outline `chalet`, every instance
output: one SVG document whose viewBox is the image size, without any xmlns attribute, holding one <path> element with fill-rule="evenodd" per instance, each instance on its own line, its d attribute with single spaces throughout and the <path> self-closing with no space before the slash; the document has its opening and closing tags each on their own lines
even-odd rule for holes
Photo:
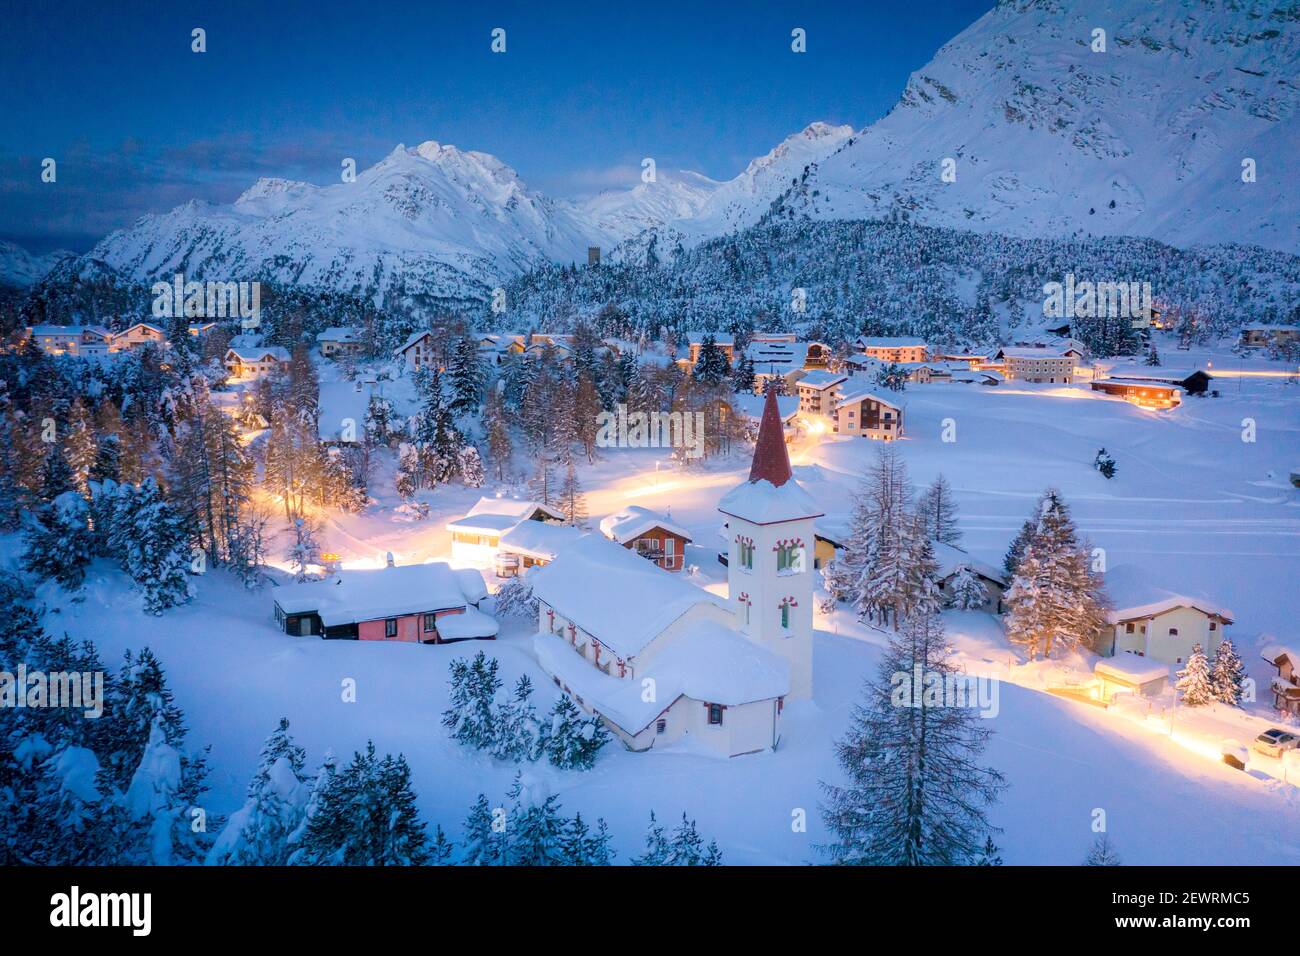
<svg viewBox="0 0 1300 956">
<path fill-rule="evenodd" d="M 844 395 L 836 405 L 836 416 L 833 430 L 837 434 L 848 436 L 858 436 L 887 441 L 899 438 L 904 434 L 903 411 L 901 406 L 871 390 L 850 383 L 844 387 Z"/>
<path fill-rule="evenodd" d="M 1127 694 L 1137 697 L 1160 697 L 1168 687 L 1169 668 L 1163 664 L 1125 651 L 1112 657 L 1099 660 L 1094 664 L 1094 676 L 1098 699 L 1108 703 L 1118 694 Z"/>
<path fill-rule="evenodd" d="M 439 362 L 442 354 L 442 348 L 435 348 L 435 340 L 432 332 L 426 330 L 413 332 L 393 353 L 394 358 L 404 361 L 408 370 L 413 372 Z"/>
<path fill-rule="evenodd" d="M 937 580 L 942 598 L 948 603 L 954 598 L 953 581 L 962 570 L 966 569 L 976 577 L 984 587 L 989 597 L 989 608 L 999 615 L 1004 612 L 1003 597 L 1010 584 L 1010 580 L 1003 570 L 973 558 L 962 549 L 934 540 L 932 544 L 939 569 Z"/>
<path fill-rule="evenodd" d="M 188 324 L 187 329 L 188 334 L 194 338 L 201 339 L 205 337 L 217 326 L 217 322 L 200 322 Z"/>
<path fill-rule="evenodd" d="M 668 571 L 680 571 L 685 565 L 685 546 L 692 540 L 688 532 L 669 518 L 644 507 L 633 505 L 600 521 L 600 531 L 609 539 Z"/>
<path fill-rule="evenodd" d="M 1262 649 L 1262 657 L 1278 670 L 1278 675 L 1272 679 L 1270 687 L 1274 696 L 1274 705 L 1276 709 L 1294 714 L 1300 714 L 1300 652 L 1283 645 L 1268 645 Z"/>
<path fill-rule="evenodd" d="M 525 350 L 525 355 L 540 355 L 548 352 L 554 357 L 562 361 L 570 361 L 574 353 L 571 345 L 564 341 L 557 341 L 558 337 L 550 337 L 545 339 L 533 341 Z"/>
<path fill-rule="evenodd" d="M 803 377 L 808 349 L 808 344 L 782 340 L 776 341 L 751 342 L 745 354 L 753 363 L 755 375 L 755 394 L 763 394 L 766 390 L 767 382 L 777 377 L 784 378 L 787 391 L 793 391 L 794 384 Z"/>
<path fill-rule="evenodd" d="M 662 574 L 630 551 L 600 537 L 589 534 L 547 566 L 529 574 L 539 609 L 539 630 L 533 644 L 542 667 L 585 711 L 594 712 L 629 749 L 642 751 L 689 737 L 693 743 L 723 756 L 736 756 L 776 747 L 780 742 L 782 714 L 787 697 L 812 695 L 812 583 L 800 542 L 812 539 L 817 506 L 793 479 L 773 393 L 769 394 L 749 480 L 731 490 L 718 504 L 735 534 L 728 574 L 728 598 L 714 595 L 675 575 Z"/>
<path fill-rule="evenodd" d="M 110 351 L 111 333 L 101 327 L 89 326 L 39 325 L 27 329 L 27 339 L 35 343 L 45 353 L 52 356 L 63 356 L 94 357 L 106 355 Z"/>
<path fill-rule="evenodd" d="M 481 497 L 464 517 L 448 522 L 445 526 L 452 536 L 452 557 L 459 561 L 490 562 L 495 559 L 499 550 L 501 538 L 505 533 L 524 521 L 540 521 L 563 522 L 565 516 L 559 510 L 540 502 L 529 500 Z"/>
<path fill-rule="evenodd" d="M 891 336 L 877 337 L 859 336 L 854 343 L 859 352 L 883 362 L 907 363 L 912 362 L 925 362 L 928 356 L 928 344 L 920 338 Z"/>
<path fill-rule="evenodd" d="M 807 345 L 804 368 L 811 370 L 823 370 L 829 367 L 834 353 L 830 345 L 824 342 L 810 341 Z"/>
<path fill-rule="evenodd" d="M 443 643 L 471 639 L 492 639 L 497 635 L 498 623 L 476 607 L 487 594 L 480 574 L 472 570 L 455 570 L 443 562 L 377 569 L 340 571 L 323 580 L 285 585 L 273 590 L 274 615 L 278 626 L 290 635 L 318 635 L 325 638 L 431 643 Z"/>
<path fill-rule="evenodd" d="M 1071 350 L 1031 347 L 1005 347 L 998 350 L 994 358 L 1004 363 L 1005 379 L 1034 383 L 1067 384 L 1073 382 L 1078 355 Z"/>
<path fill-rule="evenodd" d="M 832 373 L 823 369 L 815 369 L 807 372 L 796 384 L 800 415 L 806 418 L 815 418 L 829 422 L 834 418 L 834 406 L 839 394 L 839 387 L 848 380 L 848 375 Z"/>
<path fill-rule="evenodd" d="M 479 357 L 490 364 L 499 365 L 510 355 L 522 354 L 527 346 L 527 338 L 524 334 L 512 333 L 490 333 L 480 335 L 477 340 L 477 346 Z"/>
<path fill-rule="evenodd" d="M 331 327 L 317 334 L 316 341 L 322 357 L 332 357 L 346 355 L 358 355 L 365 351 L 364 329 L 349 327 Z"/>
<path fill-rule="evenodd" d="M 290 356 L 287 350 L 278 346 L 253 348 L 229 348 L 224 359 L 225 368 L 232 378 L 243 380 L 256 380 L 287 369 L 290 361 Z"/>
<path fill-rule="evenodd" d="M 1105 657 L 1125 651 L 1166 663 L 1183 663 L 1191 655 L 1193 646 L 1200 644 L 1211 657 L 1232 622 L 1232 611 L 1199 598 L 1152 589 L 1143 595 L 1152 599 L 1145 604 L 1125 605 L 1112 611 L 1105 617 L 1114 631 L 1103 637 L 1099 649 Z"/>
<path fill-rule="evenodd" d="M 1091 384 L 1092 390 L 1116 396 L 1141 407 L 1157 409 L 1170 409 L 1178 406 L 1181 402 L 1182 389 L 1177 385 L 1160 382 L 1122 378 L 1109 378 L 1101 380 L 1094 380 Z"/>
<path fill-rule="evenodd" d="M 1146 382 L 1177 386 L 1189 394 L 1202 394 L 1207 392 L 1213 377 L 1206 371 L 1199 369 L 1182 369 L 1147 366 L 1131 363 L 1118 363 L 1110 362 L 1098 365 L 1102 380 L 1120 378 L 1135 382 Z"/>
<path fill-rule="evenodd" d="M 1268 324 L 1256 324 L 1242 327 L 1239 343 L 1244 347 L 1254 348 L 1267 347 L 1274 344 L 1278 346 L 1300 344 L 1300 326 Z"/>
<path fill-rule="evenodd" d="M 500 536 L 494 566 L 498 577 L 509 577 L 517 575 L 520 570 L 547 565 L 581 537 L 582 532 L 575 527 L 547 520 L 522 520 Z"/>
<path fill-rule="evenodd" d="M 140 322 L 132 325 L 124 331 L 113 334 L 109 343 L 109 352 L 131 351 L 146 344 L 153 344 L 162 348 L 167 342 L 167 336 L 163 329 L 147 323 Z"/>
<path fill-rule="evenodd" d="M 705 339 L 710 336 L 714 338 L 715 347 L 726 356 L 729 365 L 733 362 L 735 346 L 734 338 L 730 333 L 708 332 L 690 332 L 686 334 L 689 362 L 692 367 L 698 363 L 701 350 Z"/>
<path fill-rule="evenodd" d="M 909 362 L 886 361 L 864 353 L 858 353 L 848 358 L 845 363 L 845 367 L 855 374 L 869 375 L 873 380 L 886 368 L 900 369 L 909 383 L 926 384 L 936 380 L 943 381 L 951 380 L 952 371 L 946 363 L 925 361 Z"/>
</svg>

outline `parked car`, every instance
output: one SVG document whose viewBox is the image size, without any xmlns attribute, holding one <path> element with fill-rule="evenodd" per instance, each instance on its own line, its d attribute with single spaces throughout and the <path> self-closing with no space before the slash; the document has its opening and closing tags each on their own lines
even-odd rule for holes
<svg viewBox="0 0 1300 956">
<path fill-rule="evenodd" d="M 1276 728 L 1271 728 L 1258 736 L 1255 740 L 1253 746 L 1256 751 L 1266 755 L 1280 758 L 1284 751 L 1296 748 L 1300 741 L 1299 735 Z"/>
</svg>

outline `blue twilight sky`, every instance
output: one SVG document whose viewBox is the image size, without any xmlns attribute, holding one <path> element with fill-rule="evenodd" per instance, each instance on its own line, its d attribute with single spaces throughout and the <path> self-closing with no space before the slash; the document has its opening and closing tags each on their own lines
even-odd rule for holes
<svg viewBox="0 0 1300 956">
<path fill-rule="evenodd" d="M 62 247 L 79 250 L 143 213 L 163 211 L 192 198 L 228 203 L 260 175 L 333 183 L 345 155 L 367 168 L 397 145 L 433 139 L 494 154 L 516 168 L 530 186 L 552 195 L 575 197 L 636 184 L 641 157 L 654 155 L 661 169 L 689 168 L 721 180 L 736 175 L 748 161 L 815 119 L 863 127 L 890 109 L 910 73 L 993 5 L 993 0 L 790 2 L 564 2 L 286 2 L 258 4 L 87 0 L 6 0 L 0 42 L 0 236 L 39 251 Z M 207 53 L 192 54 L 190 32 L 196 26 L 207 30 Z M 41 159 L 57 159 L 58 183 L 40 182 Z M 792 28 L 807 30 L 808 53 L 790 52 Z M 507 30 L 507 53 L 489 51 L 494 27 Z"/>
</svg>

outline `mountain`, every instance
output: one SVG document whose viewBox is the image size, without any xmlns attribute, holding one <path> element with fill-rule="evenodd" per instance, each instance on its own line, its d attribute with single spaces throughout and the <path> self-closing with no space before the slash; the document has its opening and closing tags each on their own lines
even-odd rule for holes
<svg viewBox="0 0 1300 956">
<path fill-rule="evenodd" d="M 657 171 L 655 181 L 648 183 L 642 182 L 631 189 L 605 191 L 582 203 L 579 208 L 596 226 L 620 238 L 632 237 L 643 230 L 661 227 L 668 221 L 693 218 L 723 184 L 697 173 Z"/>
<path fill-rule="evenodd" d="M 24 289 L 36 284 L 62 262 L 75 256 L 73 252 L 57 251 L 41 255 L 35 255 L 13 243 L 0 241 L 0 285 Z"/>
<path fill-rule="evenodd" d="M 1177 246 L 1229 241 L 1300 252 L 1300 191 L 1294 188 L 1300 139 L 1295 113 L 1300 103 L 1300 5 L 1292 0 L 1111 0 L 1085 4 L 1043 0 L 1003 0 L 911 76 L 897 106 L 834 153 L 780 199 L 781 214 L 793 217 L 894 219 L 1021 236 L 1130 234 L 1153 237 Z M 955 182 L 940 181 L 944 158 L 955 159 Z M 1254 159 L 1256 182 L 1242 182 L 1244 158 Z M 1105 52 L 1094 52 L 1094 29 L 1105 29 Z"/>
<path fill-rule="evenodd" d="M 541 262 L 584 260 L 588 244 L 612 243 L 614 237 L 597 228 L 569 203 L 554 201 L 528 189 L 514 170 L 493 156 L 430 141 L 411 149 L 399 145 L 389 156 L 349 181 L 322 187 L 279 179 L 261 179 L 229 206 L 190 202 L 162 215 L 147 216 L 102 240 L 88 256 L 135 280 L 145 283 L 183 271 L 191 279 L 252 279 L 323 288 L 384 301 L 385 297 L 480 298 L 516 273 Z"/>
</svg>

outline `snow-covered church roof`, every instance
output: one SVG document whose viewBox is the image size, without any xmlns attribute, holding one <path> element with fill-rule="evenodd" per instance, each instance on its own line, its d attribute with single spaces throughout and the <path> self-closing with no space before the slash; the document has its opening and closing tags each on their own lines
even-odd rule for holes
<svg viewBox="0 0 1300 956">
<path fill-rule="evenodd" d="M 545 566 L 528 574 L 534 595 L 626 660 L 632 658 L 672 623 L 697 604 L 711 604 L 725 609 L 726 601 L 690 583 L 597 534 L 585 534 Z"/>
</svg>

